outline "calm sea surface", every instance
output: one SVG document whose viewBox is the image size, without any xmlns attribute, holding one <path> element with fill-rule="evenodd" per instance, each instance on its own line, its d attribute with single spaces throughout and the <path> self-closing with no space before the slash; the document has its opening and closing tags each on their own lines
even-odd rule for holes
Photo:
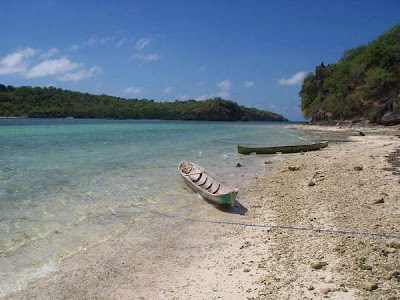
<svg viewBox="0 0 400 300">
<path fill-rule="evenodd" d="M 314 139 L 305 133 L 283 128 L 284 123 L 258 122 L 207 122 L 108 120 L 26 119 L 0 119 L 0 296 L 23 287 L 26 282 L 56 270 L 58 261 L 76 254 L 83 248 L 106 240 L 129 228 L 130 224 L 139 222 L 148 216 L 146 208 L 175 212 L 199 199 L 185 188 L 177 171 L 178 163 L 183 160 L 193 161 L 211 170 L 240 188 L 242 180 L 237 176 L 238 168 L 234 167 L 239 160 L 252 173 L 262 171 L 263 165 L 256 156 L 239 156 L 235 148 L 238 143 L 272 145 L 304 143 L 304 139 Z"/>
</svg>

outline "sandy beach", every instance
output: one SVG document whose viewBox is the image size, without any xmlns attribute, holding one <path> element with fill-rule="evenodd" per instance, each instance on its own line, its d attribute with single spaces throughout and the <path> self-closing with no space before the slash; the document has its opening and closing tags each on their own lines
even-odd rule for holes
<svg viewBox="0 0 400 300">
<path fill-rule="evenodd" d="M 400 141 L 396 135 L 396 128 L 350 128 L 298 126 L 299 129 L 327 132 L 346 138 L 348 142 L 334 143 L 320 151 L 298 154 L 265 156 L 264 162 L 269 163 L 272 158 L 279 161 L 271 171 L 248 178 L 245 174 L 242 179 L 248 181 L 246 189 L 241 192 L 238 205 L 233 212 L 222 211 L 207 203 L 202 206 L 203 211 L 193 211 L 186 217 L 166 214 L 162 216 L 167 232 L 154 231 L 151 238 L 160 240 L 159 245 L 153 248 L 140 248 L 146 241 L 131 240 L 129 231 L 110 242 L 90 246 L 82 257 L 82 265 L 91 266 L 82 268 L 79 261 L 65 259 L 58 275 L 40 279 L 7 298 L 18 299 L 325 299 L 399 299 L 400 291 L 400 188 L 398 171 L 399 157 L 393 154 L 400 146 Z M 243 161 L 243 174 L 249 173 Z M 290 171 L 288 166 L 294 166 L 297 171 Z M 99 253 L 107 254 L 99 261 Z M 358 131 L 363 131 L 366 136 L 359 136 Z"/>
<path fill-rule="evenodd" d="M 398 162 L 399 157 L 389 156 L 399 148 L 400 141 L 395 135 L 397 128 L 371 127 L 342 127 L 298 126 L 303 130 L 343 133 L 349 135 L 348 142 L 333 144 L 327 149 L 311 153 L 289 155 L 270 172 L 254 180 L 248 187 L 241 199 L 242 203 L 248 210 L 243 216 L 231 215 L 228 221 L 256 225 L 250 226 L 227 224 L 202 224 L 199 235 L 212 243 L 204 244 L 189 237 L 183 237 L 191 250 L 187 258 L 177 254 L 169 262 L 169 269 L 155 285 L 141 286 L 143 299 L 332 299 L 399 299 L 400 295 L 400 179 L 389 160 Z M 289 171 L 288 166 L 300 167 L 298 171 Z M 357 136 L 361 130 L 366 136 Z"/>
</svg>

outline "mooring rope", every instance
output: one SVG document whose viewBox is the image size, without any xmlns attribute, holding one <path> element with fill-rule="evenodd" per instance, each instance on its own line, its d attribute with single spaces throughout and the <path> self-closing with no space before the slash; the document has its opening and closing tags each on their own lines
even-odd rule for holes
<svg viewBox="0 0 400 300">
<path fill-rule="evenodd" d="M 287 230 L 309 232 L 323 233 L 328 234 L 347 235 L 354 236 L 366 236 L 382 238 L 391 239 L 396 238 L 400 238 L 400 234 L 386 233 L 375 232 L 361 231 L 352 231 L 340 230 L 328 229 L 313 227 L 305 227 L 290 225 L 259 224 L 229 221 L 217 220 L 209 220 L 197 219 L 181 217 L 176 215 L 164 213 L 154 210 L 143 207 L 141 208 L 150 212 L 158 215 L 162 217 L 184 221 L 189 222 L 198 223 L 202 223 L 226 225 L 233 225 L 245 227 L 266 228 L 276 229 L 281 230 Z M 136 194 L 137 198 L 144 200 L 148 203 L 154 203 L 147 198 Z M 133 205 L 136 205 L 130 201 L 126 200 L 124 201 L 130 204 Z"/>
<path fill-rule="evenodd" d="M 133 170 L 145 170 L 150 169 L 148 170 L 155 169 L 159 169 L 175 167 L 179 166 L 177 165 L 165 165 L 163 166 L 150 166 L 134 167 L 128 169 Z"/>
<path fill-rule="evenodd" d="M 396 238 L 400 238 L 400 234 L 384 233 L 373 232 L 353 231 L 338 230 L 318 228 L 314 227 L 305 227 L 285 225 L 261 224 L 257 224 L 238 222 L 228 221 L 208 220 L 185 218 L 174 215 L 163 213 L 156 211 L 151 211 L 163 217 L 175 219 L 196 223 L 222 224 L 227 225 L 234 225 L 246 227 L 267 228 L 283 230 L 306 231 L 313 232 L 322 233 L 343 235 L 364 236 L 368 236 L 384 238 L 391 239 Z"/>
</svg>

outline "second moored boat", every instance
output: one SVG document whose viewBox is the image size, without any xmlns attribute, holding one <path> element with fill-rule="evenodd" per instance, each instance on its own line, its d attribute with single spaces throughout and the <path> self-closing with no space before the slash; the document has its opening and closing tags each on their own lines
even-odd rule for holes
<svg viewBox="0 0 400 300">
<path fill-rule="evenodd" d="M 300 145 L 280 146 L 247 146 L 237 145 L 238 153 L 247 155 L 252 153 L 261 154 L 274 154 L 278 152 L 285 153 L 294 153 L 312 151 L 319 150 L 328 146 L 327 140 L 326 141 L 316 143 Z"/>
</svg>

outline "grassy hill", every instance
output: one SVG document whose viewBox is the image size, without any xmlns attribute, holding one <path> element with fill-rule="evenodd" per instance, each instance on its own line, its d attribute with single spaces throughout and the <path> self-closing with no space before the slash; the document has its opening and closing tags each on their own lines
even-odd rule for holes
<svg viewBox="0 0 400 300">
<path fill-rule="evenodd" d="M 317 67 L 314 74 L 309 74 L 305 79 L 300 92 L 302 109 L 304 116 L 315 121 L 328 120 L 341 120 L 368 119 L 373 122 L 385 124 L 391 124 L 400 123 L 400 24 L 398 24 L 367 45 L 363 45 L 345 52 L 339 62 L 326 66 L 322 64 Z"/>
<path fill-rule="evenodd" d="M 216 98 L 205 101 L 197 101 L 193 100 L 169 102 L 157 102 L 145 99 L 127 99 L 104 95 L 96 95 L 65 90 L 52 87 L 47 88 L 33 87 L 17 87 L 0 85 L 0 116 L 5 117 L 10 116 L 19 117 L 46 118 L 51 117 L 60 118 L 64 117 L 87 118 L 139 119 L 197 120 L 228 121 L 244 120 L 287 121 L 283 116 L 270 112 L 241 106 L 234 102 Z"/>
</svg>

